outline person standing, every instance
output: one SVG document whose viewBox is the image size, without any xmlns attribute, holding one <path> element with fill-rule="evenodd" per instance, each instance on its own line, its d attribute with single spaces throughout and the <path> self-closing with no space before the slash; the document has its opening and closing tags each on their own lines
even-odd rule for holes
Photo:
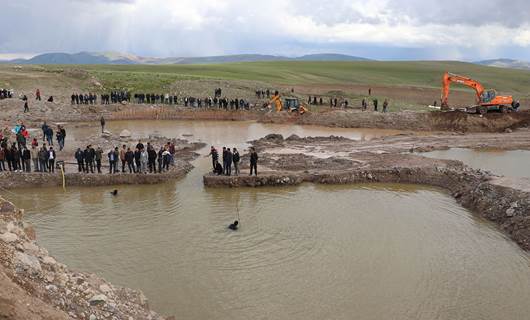
<svg viewBox="0 0 530 320">
<path fill-rule="evenodd" d="M 233 148 L 232 157 L 233 162 L 234 166 L 234 171 L 235 175 L 239 175 L 240 171 L 239 170 L 239 166 L 240 156 L 238 150 L 235 148 Z"/>
<path fill-rule="evenodd" d="M 101 128 L 101 132 L 104 133 L 104 130 L 106 122 L 103 116 L 103 114 L 100 119 Z"/>
<path fill-rule="evenodd" d="M 163 164 L 164 157 L 163 155 L 165 150 L 164 146 L 161 146 L 159 150 L 157 156 L 158 154 L 158 163 L 159 173 L 162 173 L 163 169 L 164 162 Z"/>
<path fill-rule="evenodd" d="M 253 170 L 256 176 L 258 175 L 257 171 L 257 167 L 258 155 L 254 147 L 251 147 L 250 152 L 250 176 L 251 176 L 253 172 Z"/>
<path fill-rule="evenodd" d="M 24 102 L 24 113 L 29 112 L 29 109 L 28 102 L 26 99 Z"/>
<path fill-rule="evenodd" d="M 13 156 L 12 161 L 13 171 L 17 172 L 21 172 L 20 157 L 20 153 L 18 149 L 16 147 L 14 143 L 11 148 L 12 158 Z"/>
<path fill-rule="evenodd" d="M 222 154 L 223 170 L 223 174 L 225 174 L 226 176 L 227 168 L 227 154 L 226 147 L 223 147 Z"/>
<path fill-rule="evenodd" d="M 168 171 L 169 169 L 169 165 L 171 161 L 171 154 L 168 150 L 164 150 L 162 154 L 163 160 L 163 165 L 162 169 Z"/>
<path fill-rule="evenodd" d="M 48 151 L 48 158 L 49 168 L 50 172 L 54 173 L 55 171 L 55 167 L 56 153 L 54 149 L 50 145 L 50 147 Z"/>
<path fill-rule="evenodd" d="M 147 173 L 148 155 L 148 153 L 144 147 L 141 151 L 140 155 L 141 167 L 141 172 L 145 174 Z"/>
<path fill-rule="evenodd" d="M 101 173 L 101 164 L 103 151 L 101 147 L 99 145 L 95 151 L 95 157 L 96 165 L 98 173 Z"/>
<path fill-rule="evenodd" d="M 385 99 L 383 105 L 383 113 L 386 113 L 387 112 L 388 104 L 389 104 L 387 99 Z"/>
<path fill-rule="evenodd" d="M 119 153 L 119 157 L 122 165 L 121 172 L 123 173 L 125 172 L 126 158 L 126 154 L 127 150 L 126 149 L 126 145 L 122 145 L 122 148 Z"/>
<path fill-rule="evenodd" d="M 43 140 L 41 141 L 45 142 L 46 141 L 47 133 L 48 126 L 46 122 L 45 121 L 41 127 L 43 135 Z"/>
<path fill-rule="evenodd" d="M 88 173 L 90 169 L 90 173 L 94 173 L 94 160 L 96 152 L 95 151 L 92 147 L 91 145 L 88 145 L 84 153 L 85 161 L 86 165 L 85 172 Z"/>
<path fill-rule="evenodd" d="M 36 172 L 40 172 L 39 165 L 38 149 L 37 148 L 38 145 L 32 144 L 30 151 L 30 156 L 33 161 L 34 170 L 32 171 Z"/>
<path fill-rule="evenodd" d="M 22 150 L 22 157 L 23 167 L 25 170 L 25 172 L 31 172 L 31 153 L 27 148 L 25 145 Z"/>
<path fill-rule="evenodd" d="M 378 110 L 378 101 L 379 100 L 375 99 L 373 100 L 374 110 L 376 113 Z"/>
<path fill-rule="evenodd" d="M 0 148 L 0 171 L 6 171 L 5 162 L 5 156 L 6 150 L 3 146 L 1 147 Z"/>
<path fill-rule="evenodd" d="M 39 164 L 41 172 L 47 172 L 48 170 L 48 152 L 45 147 L 44 145 L 40 150 L 39 153 Z"/>
<path fill-rule="evenodd" d="M 157 153 L 153 147 L 148 142 L 147 149 L 148 157 L 148 161 L 149 173 L 155 173 L 157 172 L 156 167 L 156 163 Z"/>
<path fill-rule="evenodd" d="M 212 167 L 215 172 L 217 162 L 218 162 L 219 155 L 217 150 L 216 150 L 214 146 L 211 146 L 210 152 L 207 156 L 207 157 L 210 156 L 212 157 Z"/>
<path fill-rule="evenodd" d="M 85 172 L 84 163 L 84 152 L 80 149 L 82 148 L 78 148 L 74 156 L 77 162 L 78 166 L 78 172 Z"/>
<path fill-rule="evenodd" d="M 227 148 L 227 160 L 226 158 L 227 164 L 226 175 L 229 176 L 231 175 L 231 170 L 233 158 L 233 155 L 230 149 L 231 148 Z"/>
<path fill-rule="evenodd" d="M 136 170 L 134 166 L 134 155 L 133 151 L 129 148 L 128 147 L 125 156 L 126 162 L 130 173 L 135 173 L 136 171 Z"/>
<path fill-rule="evenodd" d="M 141 167 L 141 153 L 139 149 L 137 147 L 134 152 L 134 159 L 136 166 L 136 173 L 140 173 Z"/>
<path fill-rule="evenodd" d="M 40 89 L 37 89 L 36 92 L 36 100 L 41 101 L 41 96 Z"/>
<path fill-rule="evenodd" d="M 115 149 L 111 149 L 108 154 L 109 166 L 109 174 L 117 173 L 116 172 L 117 166 L 118 152 L 118 148 L 116 147 Z"/>
</svg>

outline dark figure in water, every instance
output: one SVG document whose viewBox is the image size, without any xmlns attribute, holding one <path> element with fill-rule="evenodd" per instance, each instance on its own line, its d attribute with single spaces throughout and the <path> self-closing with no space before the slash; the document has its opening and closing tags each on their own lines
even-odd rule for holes
<svg viewBox="0 0 530 320">
<path fill-rule="evenodd" d="M 235 220 L 233 223 L 228 226 L 229 229 L 235 231 L 238 229 L 238 224 L 239 224 L 238 220 Z"/>
<path fill-rule="evenodd" d="M 110 191 L 111 195 L 116 196 L 117 196 L 118 192 L 118 190 L 117 189 L 113 190 L 111 193 Z"/>
</svg>

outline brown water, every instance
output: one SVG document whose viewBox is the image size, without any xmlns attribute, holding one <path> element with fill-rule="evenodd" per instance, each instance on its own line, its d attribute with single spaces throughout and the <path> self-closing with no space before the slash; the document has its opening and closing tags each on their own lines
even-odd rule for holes
<svg viewBox="0 0 530 320">
<path fill-rule="evenodd" d="M 154 310 L 186 319 L 528 319 L 530 290 L 529 257 L 488 223 L 474 217 L 443 192 L 426 187 L 393 185 L 337 186 L 305 185 L 287 188 L 231 189 L 205 189 L 202 184 L 202 173 L 209 169 L 210 160 L 201 157 L 194 164 L 198 167 L 182 180 L 160 185 L 118 187 L 121 193 L 116 198 L 107 194 L 111 187 L 55 189 L 38 189 L 8 194 L 16 204 L 27 209 L 28 220 L 36 226 L 39 240 L 53 255 L 73 268 L 98 273 L 114 283 L 142 289 L 147 295 Z M 198 129 L 195 134 L 210 141 L 219 136 L 222 144 L 242 144 L 253 137 L 235 134 L 231 124 L 212 130 L 212 138 Z M 226 226 L 236 218 L 238 210 L 242 226 L 238 232 L 227 231 Z"/>
<path fill-rule="evenodd" d="M 474 168 L 486 170 L 490 171 L 495 174 L 509 177 L 522 178 L 530 178 L 530 151 L 519 150 L 511 151 L 494 150 L 482 151 L 478 151 L 470 149 L 457 148 L 453 148 L 448 150 L 444 150 L 422 153 L 422 155 L 433 158 L 444 159 L 459 160 Z"/>
</svg>

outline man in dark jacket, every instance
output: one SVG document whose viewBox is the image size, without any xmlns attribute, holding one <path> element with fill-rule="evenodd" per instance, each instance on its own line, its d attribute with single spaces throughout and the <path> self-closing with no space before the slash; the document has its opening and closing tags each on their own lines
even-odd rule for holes
<svg viewBox="0 0 530 320">
<path fill-rule="evenodd" d="M 215 172 L 217 162 L 218 162 L 219 155 L 217 150 L 216 150 L 214 146 L 211 146 L 210 152 L 207 157 L 210 156 L 212 157 L 212 167 Z"/>
<path fill-rule="evenodd" d="M 94 165 L 95 151 L 92 147 L 91 145 L 88 145 L 84 152 L 85 163 L 86 163 L 85 171 L 87 174 L 89 170 L 89 168 L 91 173 L 94 173 Z"/>
<path fill-rule="evenodd" d="M 235 148 L 233 148 L 232 157 L 233 162 L 234 166 L 234 169 L 235 175 L 239 175 L 240 171 L 239 170 L 239 166 L 240 156 L 238 150 Z"/>
<path fill-rule="evenodd" d="M 255 148 L 252 147 L 250 150 L 250 175 L 252 175 L 254 169 L 254 171 L 256 176 L 257 176 L 257 167 L 258 155 L 255 149 Z"/>
<path fill-rule="evenodd" d="M 75 154 L 75 159 L 77 160 L 78 168 L 78 172 L 83 172 L 85 171 L 84 164 L 84 152 L 80 149 L 82 148 L 78 148 Z"/>
<path fill-rule="evenodd" d="M 94 151 L 95 156 L 96 166 L 99 174 L 100 172 L 101 174 L 101 163 L 103 151 L 101 147 L 99 145 L 95 152 Z"/>
<path fill-rule="evenodd" d="M 148 162 L 149 172 L 151 173 L 155 173 L 157 172 L 156 167 L 157 152 L 155 150 L 148 142 L 147 148 L 148 156 Z"/>
<path fill-rule="evenodd" d="M 29 150 L 25 147 L 23 147 L 22 152 L 22 157 L 23 167 L 25 170 L 25 172 L 31 172 L 31 155 Z"/>
<path fill-rule="evenodd" d="M 226 175 L 229 176 L 231 175 L 231 170 L 233 158 L 233 155 L 230 149 L 231 148 L 227 148 L 226 154 L 227 152 L 226 161 L 227 162 L 226 169 Z"/>
<path fill-rule="evenodd" d="M 48 161 L 50 172 L 54 173 L 55 171 L 56 151 L 52 148 L 54 147 L 50 147 L 48 151 Z"/>
<path fill-rule="evenodd" d="M 128 147 L 125 156 L 126 162 L 130 173 L 135 173 L 136 171 L 134 165 L 134 155 L 133 151 L 129 148 Z"/>
</svg>

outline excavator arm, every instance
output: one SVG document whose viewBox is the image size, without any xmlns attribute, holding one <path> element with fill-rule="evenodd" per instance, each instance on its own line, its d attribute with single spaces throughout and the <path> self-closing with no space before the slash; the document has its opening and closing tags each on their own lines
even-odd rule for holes
<svg viewBox="0 0 530 320">
<path fill-rule="evenodd" d="M 276 112 L 280 112 L 283 108 L 283 103 L 281 98 L 278 92 L 275 92 L 275 93 L 272 97 L 270 101 L 270 104 L 275 106 Z"/>
<path fill-rule="evenodd" d="M 470 87 L 474 89 L 476 94 L 477 104 L 480 104 L 482 100 L 482 95 L 484 92 L 484 87 L 477 81 L 467 77 L 449 73 L 445 71 L 443 78 L 443 82 L 441 103 L 442 109 L 448 109 L 448 99 L 450 88 L 451 83 L 458 83 Z"/>
</svg>

